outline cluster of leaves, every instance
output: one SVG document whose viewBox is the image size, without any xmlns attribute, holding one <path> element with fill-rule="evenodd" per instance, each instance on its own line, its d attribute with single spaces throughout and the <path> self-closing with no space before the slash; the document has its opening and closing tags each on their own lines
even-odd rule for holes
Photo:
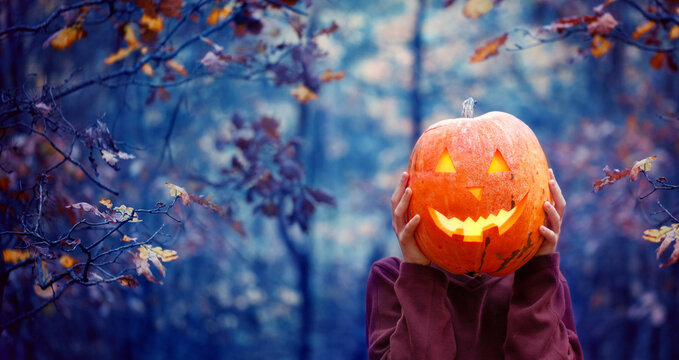
<svg viewBox="0 0 679 360">
<path fill-rule="evenodd" d="M 517 50 L 563 39 L 575 33 L 586 33 L 590 40 L 590 46 L 589 53 L 596 58 L 600 58 L 610 51 L 615 42 L 637 47 L 642 50 L 654 53 L 648 62 L 652 68 L 658 70 L 665 67 L 672 72 L 676 72 L 678 68 L 673 54 L 677 49 L 675 40 L 679 37 L 679 3 L 672 1 L 656 1 L 657 5 L 644 7 L 631 0 L 608 0 L 592 8 L 592 13 L 583 15 L 560 18 L 551 23 L 540 28 L 536 36 L 527 31 L 523 32 L 537 42 L 530 45 L 515 45 Z M 646 21 L 635 26 L 634 32 L 630 34 L 624 30 L 614 15 L 605 10 L 615 3 L 624 3 L 641 15 Z M 498 54 L 498 49 L 506 43 L 508 33 L 504 33 L 480 47 L 470 59 L 472 63 L 481 61 Z M 554 37 L 543 37 L 549 33 L 558 35 Z M 586 50 L 580 48 L 579 54 L 587 54 Z M 490 0 L 485 3 L 491 4 Z"/>
<path fill-rule="evenodd" d="M 35 26 L 19 25 L 0 30 L 0 41 L 15 34 L 49 32 L 42 47 L 64 54 L 106 34 L 114 34 L 119 45 L 104 58 L 89 59 L 90 69 L 96 75 L 74 83 L 69 78 L 61 85 L 45 84 L 40 94 L 14 89 L 0 89 L 0 146 L 1 170 L 6 174 L 0 178 L 0 207 L 3 211 L 0 245 L 3 255 L 0 265 L 0 330 L 31 316 L 55 301 L 73 284 L 88 286 L 115 282 L 127 287 L 139 286 L 135 274 L 160 284 L 166 270 L 163 263 L 179 258 L 174 250 L 166 249 L 159 239 L 165 226 L 153 215 L 163 215 L 179 224 L 171 212 L 177 200 L 186 206 L 193 202 L 219 215 L 237 233 L 245 237 L 245 224 L 235 219 L 236 198 L 217 204 L 207 197 L 197 196 L 174 184 L 166 183 L 175 200 L 168 204 L 159 202 L 147 210 L 114 203 L 108 199 L 94 200 L 96 189 L 117 197 L 122 194 L 108 183 L 125 182 L 120 161 L 136 159 L 124 141 L 115 141 L 102 117 L 84 128 L 69 121 L 61 106 L 75 94 L 93 86 L 108 88 L 130 85 L 149 87 L 146 106 L 171 99 L 169 88 L 202 76 L 218 76 L 233 67 L 236 71 L 228 75 L 250 78 L 255 74 L 268 75 L 276 86 L 297 85 L 290 93 L 302 104 L 317 98 L 322 84 L 343 79 L 344 72 L 313 72 L 313 62 L 325 55 L 315 42 L 317 37 L 329 35 L 339 28 L 334 24 L 310 36 L 303 35 L 304 23 L 298 1 L 200 0 L 189 4 L 179 0 L 95 0 L 58 7 L 42 22 Z M 237 115 L 232 120 L 234 137 L 219 146 L 238 150 L 239 154 L 223 172 L 231 189 L 253 204 L 255 211 L 271 217 L 279 215 L 287 220 L 285 226 L 296 224 L 306 231 L 317 204 L 334 204 L 333 198 L 324 192 L 304 186 L 303 169 L 295 155 L 296 141 L 284 142 L 278 132 L 278 121 L 266 117 L 248 124 Z M 28 302 L 17 308 L 1 308 L 4 289 L 18 291 L 28 283 L 45 302 L 37 304 Z M 268 18 L 283 16 L 298 35 L 299 44 L 289 44 L 279 39 L 280 29 L 263 34 Z M 177 58 L 189 45 L 207 43 L 210 47 L 197 68 L 185 67 Z M 227 46 L 212 40 L 221 32 L 232 33 Z M 104 171 L 97 166 L 102 160 L 109 166 Z M 52 31 L 60 18 L 64 24 Z"/>
<path fill-rule="evenodd" d="M 253 212 L 272 218 L 280 217 L 286 219 L 287 224 L 298 224 L 303 231 L 307 231 L 310 219 L 318 204 L 335 205 L 334 198 L 322 190 L 312 188 L 304 184 L 304 168 L 297 157 L 297 150 L 300 144 L 298 139 L 283 141 L 279 132 L 278 123 L 274 118 L 265 116 L 252 121 L 247 121 L 241 116 L 235 113 L 230 122 L 232 136 L 228 138 L 217 138 L 215 146 L 220 149 L 236 147 L 238 151 L 231 155 L 230 166 L 224 168 L 220 171 L 224 177 L 218 184 L 238 193 L 244 193 L 246 202 L 253 204 Z"/>
</svg>

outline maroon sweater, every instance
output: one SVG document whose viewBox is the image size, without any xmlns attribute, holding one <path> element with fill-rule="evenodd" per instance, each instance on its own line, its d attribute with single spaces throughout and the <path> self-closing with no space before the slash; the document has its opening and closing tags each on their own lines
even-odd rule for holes
<svg viewBox="0 0 679 360">
<path fill-rule="evenodd" d="M 436 267 L 405 263 L 395 257 L 382 259 L 373 264 L 368 280 L 366 304 L 366 330 L 370 359 L 531 359 L 582 359 L 583 355 L 576 332 L 567 282 L 559 270 L 559 253 L 533 258 L 513 274 L 503 277 L 455 275 Z"/>
</svg>

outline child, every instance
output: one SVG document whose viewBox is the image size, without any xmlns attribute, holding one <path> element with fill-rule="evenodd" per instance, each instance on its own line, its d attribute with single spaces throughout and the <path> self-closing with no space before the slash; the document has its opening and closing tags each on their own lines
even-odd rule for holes
<svg viewBox="0 0 679 360">
<path fill-rule="evenodd" d="M 559 270 L 559 254 L 555 252 L 566 202 L 550 168 L 550 189 L 555 205 L 545 201 L 544 208 L 548 217 L 549 227 L 541 226 L 540 233 L 545 239 L 534 257 L 514 273 L 504 277 L 495 277 L 485 274 L 480 277 L 451 274 L 432 263 L 420 250 L 413 235 L 421 216 L 416 215 L 406 223 L 404 219 L 412 193 L 411 188 L 406 188 L 408 174 L 404 173 L 392 197 L 393 228 L 398 237 L 404 261 L 394 257 L 382 259 L 373 264 L 368 280 L 366 303 L 366 331 L 370 359 L 582 359 L 583 355 L 576 332 L 567 282 Z"/>
</svg>

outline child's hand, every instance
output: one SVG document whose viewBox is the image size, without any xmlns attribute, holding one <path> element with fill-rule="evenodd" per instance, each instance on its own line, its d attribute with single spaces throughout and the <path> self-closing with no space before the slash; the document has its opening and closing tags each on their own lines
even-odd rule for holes
<svg viewBox="0 0 679 360">
<path fill-rule="evenodd" d="M 391 201 L 392 209 L 392 227 L 398 238 L 402 253 L 405 262 L 414 263 L 428 266 L 431 262 L 421 251 L 415 241 L 414 236 L 414 232 L 420 221 L 420 216 L 416 215 L 406 223 L 405 220 L 405 214 L 408 207 L 410 199 L 412 195 L 412 190 L 406 187 L 409 177 L 408 173 L 404 172 L 401 177 L 400 182 L 393 193 Z"/>
<path fill-rule="evenodd" d="M 545 202 L 543 207 L 547 215 L 548 221 L 548 227 L 544 226 L 544 225 L 540 227 L 539 232 L 544 238 L 542 245 L 535 256 L 547 255 L 555 252 L 560 232 L 564 212 L 566 206 L 566 202 L 563 196 L 560 188 L 554 176 L 553 170 L 549 168 L 550 178 L 549 185 L 552 199 L 554 200 L 554 205 L 547 201 Z"/>
</svg>

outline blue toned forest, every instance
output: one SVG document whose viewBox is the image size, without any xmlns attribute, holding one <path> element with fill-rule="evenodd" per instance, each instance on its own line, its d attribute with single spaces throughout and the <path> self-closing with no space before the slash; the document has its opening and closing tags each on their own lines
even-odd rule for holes
<svg viewBox="0 0 679 360">
<path fill-rule="evenodd" d="M 390 199 L 420 134 L 438 120 L 459 117 L 464 99 L 477 98 L 476 114 L 502 110 L 522 120 L 535 132 L 567 200 L 559 244 L 561 269 L 569 284 L 579 339 L 586 359 L 679 359 L 679 122 L 679 1 L 673 0 L 373 0 L 8 0 L 0 2 L 0 251 L 0 359 L 368 359 L 365 326 L 366 283 L 371 264 L 382 257 L 402 255 L 392 225 Z"/>
</svg>

